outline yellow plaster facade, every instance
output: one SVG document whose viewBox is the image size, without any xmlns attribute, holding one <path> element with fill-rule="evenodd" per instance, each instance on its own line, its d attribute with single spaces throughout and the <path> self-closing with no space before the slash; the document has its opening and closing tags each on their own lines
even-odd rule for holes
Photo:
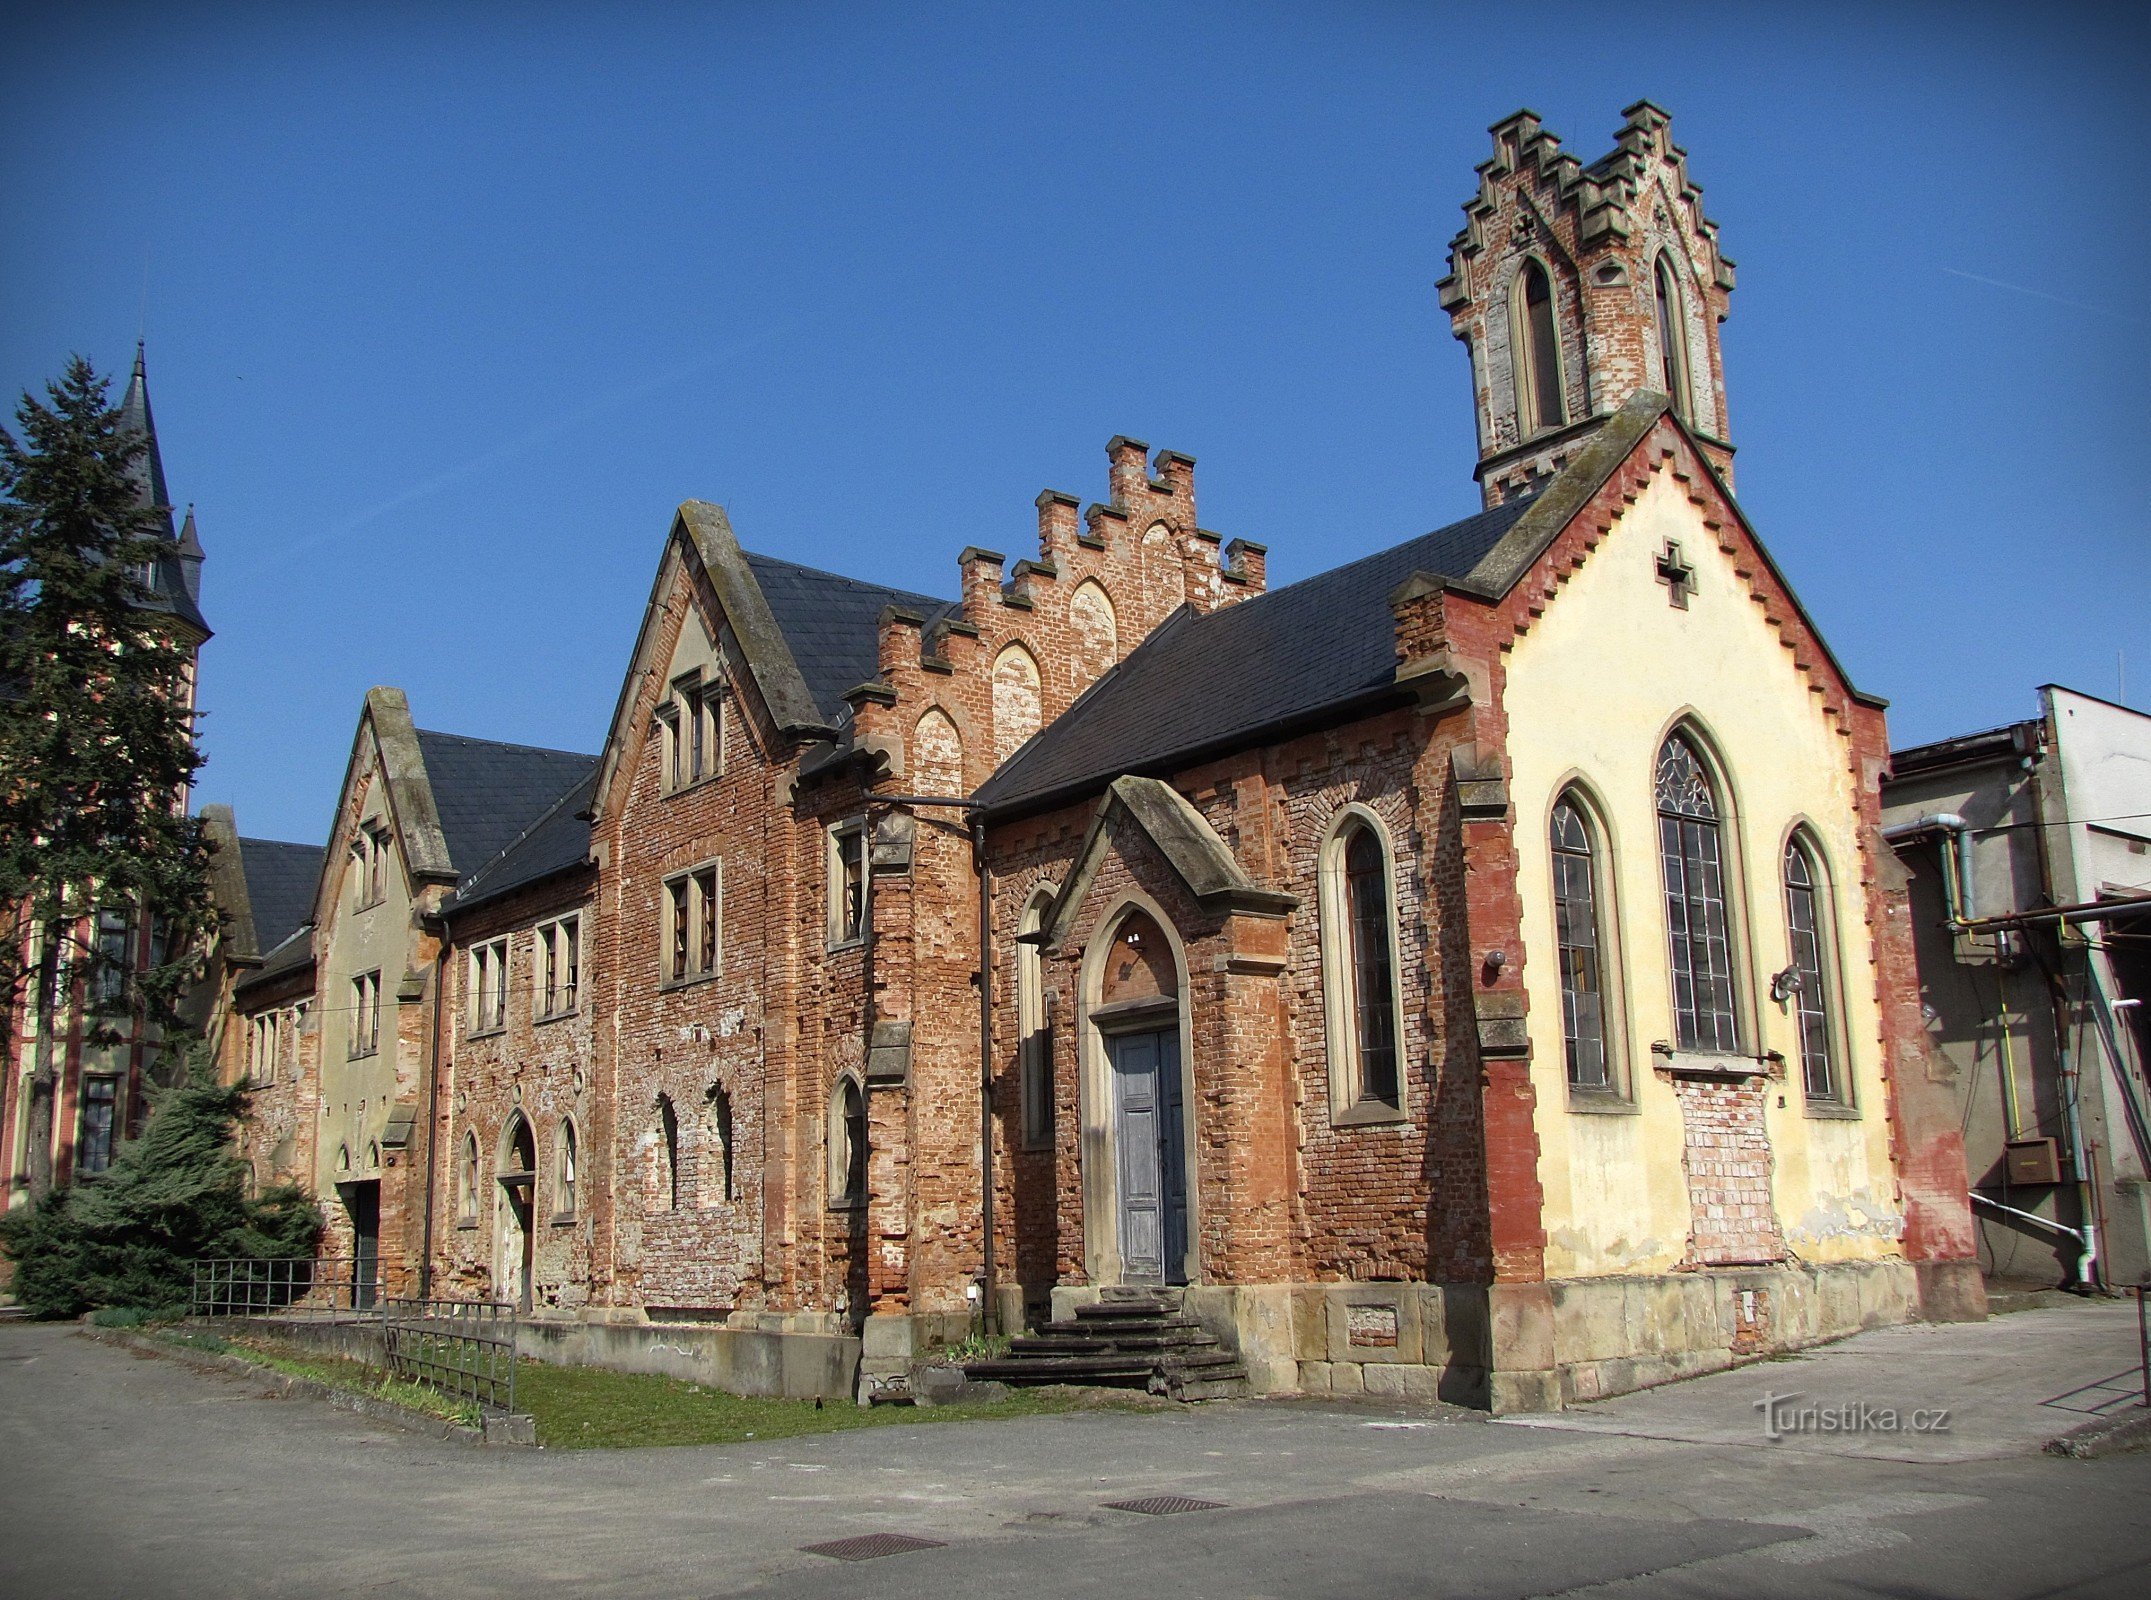
<svg viewBox="0 0 2151 1600">
<path fill-rule="evenodd" d="M 1685 720 L 1718 766 L 1742 1054 L 1779 1053 L 1787 1064 L 1764 1095 L 1777 1219 L 1794 1258 L 1816 1264 L 1893 1258 L 1901 1225 L 1889 1155 L 1873 950 L 1861 909 L 1856 801 L 1845 739 L 1680 482 L 1663 466 L 1510 653 L 1504 702 L 1507 709 L 1549 1279 L 1664 1272 L 1684 1263 L 1691 1229 L 1681 1110 L 1652 1045 L 1676 1037 L 1653 783 L 1663 737 Z M 1609 1045 L 1622 1104 L 1571 1096 L 1564 1059 L 1549 836 L 1549 813 L 1569 784 L 1580 784 L 1603 833 L 1599 867 Z M 1781 859 L 1794 826 L 1806 827 L 1826 870 L 1837 963 L 1829 998 L 1852 1111 L 1810 1112 L 1803 1100 L 1797 1018 L 1769 998 L 1770 977 L 1791 961 Z M 1686 610 L 1674 607 L 1656 566 L 1668 540 L 1676 541 L 1695 583 Z"/>
</svg>

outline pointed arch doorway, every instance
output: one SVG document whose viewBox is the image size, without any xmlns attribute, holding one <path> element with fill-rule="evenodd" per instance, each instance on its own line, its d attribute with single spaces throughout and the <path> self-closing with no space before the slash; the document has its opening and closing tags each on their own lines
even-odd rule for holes
<svg viewBox="0 0 2151 1600">
<path fill-rule="evenodd" d="M 525 1312 L 531 1310 L 534 1260 L 536 1153 L 534 1132 L 528 1120 L 519 1112 L 512 1114 L 501 1148 L 497 1209 L 498 1263 L 495 1280 L 499 1299 Z"/>
<path fill-rule="evenodd" d="M 1117 1260 L 1117 1272 L 1107 1275 L 1125 1285 L 1161 1287 L 1188 1283 L 1190 1220 L 1181 976 L 1177 950 L 1155 918 L 1141 907 L 1130 907 L 1114 923 L 1094 966 L 1090 1020 L 1096 1031 L 1101 1074 L 1099 1106 L 1110 1151 L 1110 1260 Z"/>
</svg>

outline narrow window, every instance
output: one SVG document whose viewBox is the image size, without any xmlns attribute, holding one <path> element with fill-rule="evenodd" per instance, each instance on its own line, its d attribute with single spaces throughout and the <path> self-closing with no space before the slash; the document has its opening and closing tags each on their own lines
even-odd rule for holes
<svg viewBox="0 0 2151 1600">
<path fill-rule="evenodd" d="M 689 972 L 690 919 L 689 886 L 687 879 L 683 877 L 670 881 L 666 886 L 669 948 L 667 974 L 671 982 L 684 981 Z"/>
<path fill-rule="evenodd" d="M 694 872 L 691 879 L 692 892 L 697 922 L 694 956 L 695 971 L 706 976 L 716 971 L 719 951 L 719 908 L 718 869 L 713 866 Z"/>
<path fill-rule="evenodd" d="M 378 829 L 368 829 L 368 904 L 377 904 L 385 900 L 385 877 L 388 854 L 386 833 Z"/>
<path fill-rule="evenodd" d="M 734 1167 L 733 1116 L 731 1102 L 721 1085 L 713 1085 L 706 1095 L 706 1118 L 708 1126 L 711 1170 L 704 1182 L 707 1203 L 729 1202 L 736 1198 Z"/>
<path fill-rule="evenodd" d="M 131 911 L 123 907 L 100 907 L 96 915 L 96 944 L 91 990 L 93 1001 L 99 1009 L 110 1009 L 119 1005 L 126 996 L 131 965 L 134 923 Z"/>
<path fill-rule="evenodd" d="M 1043 951 L 1037 937 L 1052 901 L 1051 890 L 1041 889 L 1026 906 L 1016 947 L 1015 987 L 1023 1137 L 1026 1148 L 1045 1148 L 1053 1143 L 1054 1117 L 1051 1025 L 1044 985 Z"/>
<path fill-rule="evenodd" d="M 576 1009 L 579 983 L 579 917 L 572 916 L 541 925 L 534 936 L 539 970 L 537 982 L 537 1011 L 542 1019 L 570 1014 Z"/>
<path fill-rule="evenodd" d="M 117 1080 L 106 1075 L 83 1078 L 82 1132 L 75 1163 L 77 1174 L 91 1175 L 103 1172 L 109 1167 L 112 1156 L 115 1127 Z"/>
<path fill-rule="evenodd" d="M 379 1021 L 379 972 L 375 971 L 353 978 L 351 986 L 352 1006 L 348 1036 L 348 1056 L 355 1057 L 374 1054 L 378 1047 Z"/>
<path fill-rule="evenodd" d="M 856 1079 L 845 1077 L 839 1083 L 832 1121 L 831 1197 L 833 1202 L 848 1203 L 863 1202 L 868 1196 L 868 1125 L 864 1096 Z"/>
<path fill-rule="evenodd" d="M 1354 828 L 1345 848 L 1345 867 L 1349 904 L 1354 1022 L 1360 1097 L 1394 1104 L 1398 1099 L 1394 974 L 1390 936 L 1390 886 L 1384 850 L 1371 828 Z"/>
<path fill-rule="evenodd" d="M 830 941 L 839 944 L 862 940 L 866 931 L 869 876 L 864 822 L 856 821 L 835 826 L 830 832 Z"/>
<path fill-rule="evenodd" d="M 461 1223 L 474 1225 L 478 1221 L 479 1201 L 479 1151 L 475 1133 L 467 1133 L 464 1144 L 462 1167 L 458 1193 L 458 1219 Z"/>
<path fill-rule="evenodd" d="M 1655 262 L 1654 279 L 1661 386 L 1672 401 L 1676 414 L 1686 421 L 1691 415 L 1685 326 L 1680 295 L 1670 262 L 1664 254 L 1660 254 Z"/>
<path fill-rule="evenodd" d="M 701 780 L 708 771 L 707 733 L 704 710 L 704 689 L 700 684 L 690 685 L 683 695 L 683 720 L 689 745 L 688 762 L 688 778 L 690 782 Z"/>
<path fill-rule="evenodd" d="M 1673 983 L 1677 1046 L 1683 1050 L 1730 1052 L 1738 1049 L 1728 910 L 1725 896 L 1718 804 L 1706 769 L 1688 739 L 1676 733 L 1661 748 L 1657 765 L 1656 794 Z"/>
<path fill-rule="evenodd" d="M 1566 1068 L 1570 1086 L 1581 1089 L 1604 1089 L 1610 1086 L 1605 1039 L 1596 867 L 1591 833 L 1577 805 L 1565 799 L 1552 812 L 1551 827 L 1557 939 Z"/>
<path fill-rule="evenodd" d="M 677 1118 L 669 1096 L 660 1095 L 658 1099 L 658 1139 L 655 1200 L 666 1209 L 678 1209 L 679 1140 Z"/>
<path fill-rule="evenodd" d="M 479 944 L 471 951 L 469 968 L 471 1001 L 470 1030 L 475 1034 L 497 1029 L 504 1025 L 507 951 L 506 939 Z"/>
<path fill-rule="evenodd" d="M 575 1126 L 571 1120 L 562 1122 L 559 1145 L 556 1188 L 556 1215 L 563 1218 L 574 1217 L 577 1208 L 578 1162 L 577 1138 Z"/>
<path fill-rule="evenodd" d="M 1552 286 L 1545 268 L 1535 259 L 1526 259 L 1519 272 L 1512 293 L 1513 372 L 1517 392 L 1519 428 L 1524 437 L 1565 423 Z"/>
<path fill-rule="evenodd" d="M 1797 837 L 1788 843 L 1783 865 L 1792 961 L 1797 983 L 1792 995 L 1799 1026 L 1801 1058 L 1806 1095 L 1812 1101 L 1835 1102 L 1842 1099 L 1835 1057 L 1824 951 L 1831 934 L 1824 880 L 1803 843 Z"/>
<path fill-rule="evenodd" d="M 684 786 L 685 762 L 685 749 L 676 708 L 668 706 L 658 711 L 657 718 L 662 733 L 663 785 L 668 790 L 676 790 Z"/>
</svg>

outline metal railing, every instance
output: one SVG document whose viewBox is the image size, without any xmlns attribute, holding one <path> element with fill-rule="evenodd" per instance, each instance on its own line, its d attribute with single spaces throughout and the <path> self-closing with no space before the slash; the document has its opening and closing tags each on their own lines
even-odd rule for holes
<svg viewBox="0 0 2151 1600">
<path fill-rule="evenodd" d="M 342 1258 L 208 1258 L 195 1261 L 190 1315 L 207 1318 L 274 1316 L 283 1319 L 347 1319 L 375 1312 L 380 1303 L 381 1280 L 377 1261 Z"/>
<path fill-rule="evenodd" d="M 517 1309 L 505 1303 L 407 1299 L 383 1300 L 381 1307 L 385 1366 L 393 1377 L 425 1385 L 450 1398 L 474 1402 L 485 1411 L 514 1412 L 517 1347 Z"/>
</svg>

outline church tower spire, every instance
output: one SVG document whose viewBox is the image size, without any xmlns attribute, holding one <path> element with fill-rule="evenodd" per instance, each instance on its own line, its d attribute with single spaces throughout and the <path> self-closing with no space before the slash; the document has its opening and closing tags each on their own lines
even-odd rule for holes
<svg viewBox="0 0 2151 1600">
<path fill-rule="evenodd" d="M 1718 333 L 1734 283 L 1733 263 L 1718 249 L 1717 227 L 1702 211 L 1700 190 L 1687 176 L 1684 152 L 1669 140 L 1669 115 L 1646 100 L 1629 107 L 1611 153 L 1586 167 L 1564 151 L 1533 111 L 1521 110 L 1493 125 L 1494 156 L 1479 166 L 1479 193 L 1465 207 L 1466 227 L 1452 240 L 1449 275 L 1439 285 L 1440 303 L 1471 355 L 1481 455 L 1476 472 L 1489 507 L 1532 490 L 1577 453 L 1602 420 L 1641 390 L 1662 392 L 1729 482 L 1732 462 Z"/>
<path fill-rule="evenodd" d="M 118 408 L 122 427 L 143 434 L 147 445 L 128 470 L 136 491 L 136 505 L 157 514 L 166 548 L 152 564 L 146 578 L 152 604 L 169 611 L 194 635 L 196 648 L 212 634 L 200 608 L 200 569 L 205 558 L 190 505 L 183 530 L 175 530 L 174 509 L 170 500 L 147 386 L 145 346 L 139 340 L 132 370 Z"/>
<path fill-rule="evenodd" d="M 133 368 L 119 407 L 123 427 L 144 434 L 147 447 L 129 470 L 137 486 L 137 504 L 163 512 L 167 538 L 172 536 L 171 506 L 147 387 L 145 342 L 139 340 Z"/>
</svg>

